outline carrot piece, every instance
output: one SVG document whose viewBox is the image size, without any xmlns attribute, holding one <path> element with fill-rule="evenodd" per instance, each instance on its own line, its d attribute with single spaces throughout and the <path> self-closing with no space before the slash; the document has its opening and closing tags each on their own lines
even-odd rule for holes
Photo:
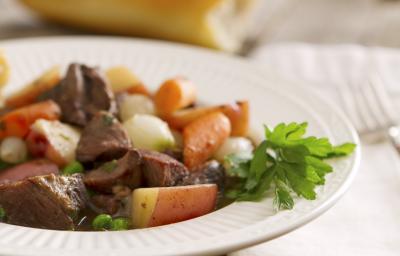
<svg viewBox="0 0 400 256">
<path fill-rule="evenodd" d="M 4 104 L 8 107 L 16 108 L 20 107 L 34 103 L 41 94 L 51 89 L 57 85 L 61 79 L 59 66 L 55 66 L 50 69 L 44 73 L 37 79 L 26 86 L 21 90 L 7 98 Z"/>
<path fill-rule="evenodd" d="M 194 108 L 181 110 L 177 111 L 170 115 L 164 118 L 167 123 L 172 127 L 176 129 L 181 129 L 197 119 L 208 114 L 216 112 L 221 112 L 225 114 L 229 119 L 232 125 L 232 129 L 231 136 L 246 136 L 248 132 L 249 122 L 249 105 L 247 101 L 239 101 L 234 103 L 217 106 L 205 107 Z"/>
<path fill-rule="evenodd" d="M 196 88 L 192 82 L 182 77 L 172 79 L 168 80 L 163 83 L 156 93 L 154 99 L 155 103 L 158 113 L 162 116 L 166 116 L 172 113 L 177 110 L 181 109 L 190 105 L 195 102 L 196 96 Z"/>
<path fill-rule="evenodd" d="M 167 123 L 172 127 L 176 129 L 181 129 L 197 119 L 208 114 L 218 112 L 222 112 L 223 109 L 222 106 L 209 106 L 205 107 L 201 107 L 185 109 L 177 111 L 170 115 L 164 118 Z"/>
<path fill-rule="evenodd" d="M 235 103 L 227 105 L 224 106 L 222 111 L 229 119 L 232 125 L 231 136 L 246 136 L 248 135 L 249 123 L 249 105 L 248 101 L 239 101 Z"/>
<path fill-rule="evenodd" d="M 61 114 L 60 107 L 54 102 L 50 100 L 41 102 L 23 107 L 9 112 L 0 118 L 0 140 L 8 136 L 24 137 L 28 134 L 31 124 L 36 120 L 41 118 L 43 119 L 52 120 L 59 119 Z"/>
<path fill-rule="evenodd" d="M 128 88 L 124 91 L 127 92 L 129 94 L 141 94 L 149 97 L 153 96 L 151 94 L 145 86 L 146 85 L 140 84 L 135 85 Z"/>
<path fill-rule="evenodd" d="M 190 169 L 204 162 L 211 157 L 214 153 L 224 142 L 228 138 L 231 131 L 231 126 L 228 118 L 220 112 L 216 112 L 204 116 L 194 121 L 184 128 L 183 133 L 183 139 L 184 147 L 183 152 L 184 160 L 184 164 Z"/>
</svg>

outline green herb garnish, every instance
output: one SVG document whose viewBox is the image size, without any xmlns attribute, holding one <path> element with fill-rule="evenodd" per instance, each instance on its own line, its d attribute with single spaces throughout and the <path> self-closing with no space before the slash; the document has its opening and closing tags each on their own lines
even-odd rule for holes
<svg viewBox="0 0 400 256">
<path fill-rule="evenodd" d="M 7 169 L 13 166 L 13 164 L 7 163 L 1 160 L 0 161 L 0 171 L 3 170 Z"/>
<path fill-rule="evenodd" d="M 287 124 L 281 123 L 272 130 L 265 126 L 265 135 L 266 139 L 254 150 L 253 154 L 243 155 L 230 155 L 226 157 L 227 169 L 227 176 L 234 179 L 238 182 L 233 182 L 226 192 L 227 197 L 241 201 L 258 201 L 264 198 L 267 192 L 272 188 L 274 189 L 274 204 L 277 209 L 292 209 L 294 205 L 293 192 L 299 196 L 313 201 L 316 197 L 315 186 L 325 184 L 325 175 L 333 170 L 332 166 L 325 162 L 324 159 L 349 155 L 354 151 L 356 144 L 348 143 L 333 147 L 327 138 L 304 137 L 308 123 L 293 123 Z"/>
<path fill-rule="evenodd" d="M 110 115 L 103 115 L 103 124 L 106 126 L 110 126 L 112 125 L 114 121 L 114 117 Z"/>
<path fill-rule="evenodd" d="M 82 173 L 84 172 L 84 168 L 82 164 L 80 162 L 76 161 L 72 161 L 72 162 L 68 164 L 68 165 L 64 167 L 62 171 L 63 175 L 72 175 L 76 173 Z"/>
<path fill-rule="evenodd" d="M 100 169 L 106 172 L 111 172 L 116 168 L 118 164 L 117 160 L 114 160 L 107 162 L 102 165 L 101 165 Z"/>
<path fill-rule="evenodd" d="M 6 213 L 3 207 L 0 207 L 0 221 L 4 221 L 6 217 Z"/>
</svg>

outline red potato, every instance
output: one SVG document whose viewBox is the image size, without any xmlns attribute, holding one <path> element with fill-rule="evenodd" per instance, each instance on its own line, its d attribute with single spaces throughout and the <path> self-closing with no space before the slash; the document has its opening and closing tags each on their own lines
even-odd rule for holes
<svg viewBox="0 0 400 256">
<path fill-rule="evenodd" d="M 184 143 L 183 151 L 184 163 L 190 170 L 209 159 L 224 142 L 229 136 L 231 132 L 231 125 L 229 119 L 223 114 L 219 112 L 215 112 L 204 116 L 197 119 L 184 128 L 183 133 L 183 145 Z"/>
<path fill-rule="evenodd" d="M 216 106 L 206 107 L 202 107 L 187 109 L 177 111 L 170 115 L 164 118 L 170 126 L 176 129 L 181 129 L 197 119 L 208 114 L 216 112 L 221 112 L 225 114 L 229 119 L 232 127 L 231 136 L 246 136 L 248 132 L 249 122 L 249 105 L 247 101 L 239 101 L 231 104 L 227 104 Z"/>
<path fill-rule="evenodd" d="M 8 136 L 25 137 L 28 133 L 32 124 L 38 119 L 56 120 L 60 118 L 61 112 L 60 107 L 53 101 L 50 100 L 26 106 L 9 112 L 4 115 L 0 118 L 0 140 Z"/>
<path fill-rule="evenodd" d="M 58 166 L 48 160 L 44 159 L 37 159 L 32 161 L 17 165 L 8 169 L 4 170 L 0 172 L 0 184 L 11 182 L 19 181 L 27 178 L 37 176 L 51 174 L 59 174 Z"/>
<path fill-rule="evenodd" d="M 184 186 L 174 187 L 150 188 L 141 188 L 133 191 L 132 202 L 132 222 L 135 228 L 139 228 L 152 227 L 174 223 L 198 217 L 207 214 L 215 209 L 217 198 L 217 186 L 214 184 L 207 184 L 203 185 Z"/>
<path fill-rule="evenodd" d="M 61 78 L 60 73 L 60 67 L 56 66 L 50 69 L 43 74 L 37 79 L 23 88 L 23 89 L 12 95 L 5 100 L 5 106 L 12 108 L 16 108 L 31 104 L 37 100 L 38 96 L 56 86 L 59 82 Z"/>
<path fill-rule="evenodd" d="M 80 137 L 80 131 L 72 126 L 62 123 L 57 120 L 53 121 L 43 120 L 45 119 L 39 119 L 31 126 L 31 130 L 26 139 L 28 150 L 32 156 L 39 157 L 45 157 L 55 163 L 59 166 L 63 166 L 75 160 L 75 153 Z"/>
<path fill-rule="evenodd" d="M 185 78 L 180 77 L 165 81 L 158 90 L 154 96 L 154 100 L 158 114 L 161 116 L 167 116 L 178 110 L 188 106 L 194 103 L 196 99 L 196 89 L 193 83 Z"/>
</svg>

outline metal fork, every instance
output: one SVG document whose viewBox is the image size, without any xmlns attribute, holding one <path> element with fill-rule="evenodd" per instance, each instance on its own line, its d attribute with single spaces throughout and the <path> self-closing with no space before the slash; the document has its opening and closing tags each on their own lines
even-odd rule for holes
<svg viewBox="0 0 400 256">
<path fill-rule="evenodd" d="M 361 137 L 366 143 L 377 143 L 389 139 L 400 153 L 400 123 L 393 103 L 385 87 L 381 76 L 377 73 L 373 73 L 366 81 L 365 83 L 355 86 L 351 83 L 346 83 L 338 88 L 342 98 L 347 115 L 355 126 Z"/>
</svg>

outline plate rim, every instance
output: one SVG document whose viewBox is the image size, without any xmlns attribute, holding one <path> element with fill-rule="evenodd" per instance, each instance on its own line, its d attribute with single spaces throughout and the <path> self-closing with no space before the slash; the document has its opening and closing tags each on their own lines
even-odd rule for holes
<svg viewBox="0 0 400 256">
<path fill-rule="evenodd" d="M 323 202 L 306 214 L 292 223 L 267 234 L 262 234 L 242 241 L 233 245 L 223 245 L 207 249 L 194 252 L 185 253 L 185 255 L 206 255 L 218 253 L 224 253 L 228 251 L 233 251 L 274 239 L 290 232 L 308 223 L 324 213 L 334 205 L 344 195 L 351 185 L 359 169 L 361 158 L 361 148 L 360 139 L 354 127 L 350 121 L 340 108 L 329 99 L 324 99 L 305 85 L 306 81 L 291 81 L 278 75 L 247 59 L 239 56 L 233 56 L 229 54 L 196 46 L 188 45 L 181 43 L 174 43 L 158 40 L 112 36 L 87 36 L 78 35 L 74 36 L 52 36 L 36 37 L 0 40 L 0 47 L 17 44 L 25 43 L 35 41 L 44 41 L 48 43 L 52 41 L 63 41 L 98 40 L 111 42 L 116 41 L 135 42 L 145 44 L 149 44 L 166 48 L 171 47 L 177 49 L 183 49 L 187 51 L 193 51 L 211 56 L 215 58 L 224 58 L 230 61 L 234 61 L 249 68 L 258 70 L 258 72 L 263 72 L 265 77 L 272 77 L 276 80 L 292 86 L 301 85 L 305 94 L 311 95 L 319 100 L 326 102 L 327 107 L 333 111 L 340 119 L 350 134 L 353 141 L 357 146 L 352 163 L 351 169 L 345 180 L 340 185 L 336 191 Z"/>
</svg>

